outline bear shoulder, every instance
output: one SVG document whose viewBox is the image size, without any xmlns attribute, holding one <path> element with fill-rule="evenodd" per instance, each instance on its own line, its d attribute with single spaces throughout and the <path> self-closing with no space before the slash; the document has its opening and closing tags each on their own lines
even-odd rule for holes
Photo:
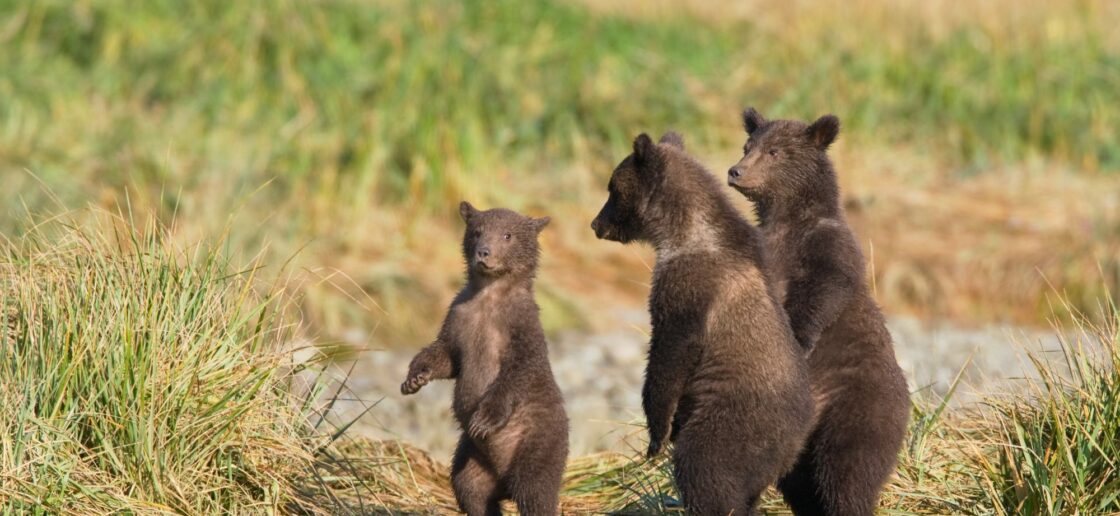
<svg viewBox="0 0 1120 516">
<path fill-rule="evenodd" d="M 803 239 L 802 254 L 810 267 L 827 263 L 831 268 L 839 269 L 856 278 L 862 276 L 861 272 L 863 265 L 862 253 L 852 231 L 844 221 L 833 219 L 820 219 L 808 232 Z"/>
</svg>

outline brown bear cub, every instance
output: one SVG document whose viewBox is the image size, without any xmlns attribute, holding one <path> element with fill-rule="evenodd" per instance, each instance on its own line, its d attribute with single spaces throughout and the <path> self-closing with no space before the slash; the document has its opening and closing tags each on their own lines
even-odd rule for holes
<svg viewBox="0 0 1120 516">
<path fill-rule="evenodd" d="M 470 515 L 500 515 L 500 501 L 512 498 L 522 515 L 557 515 L 559 491 L 568 451 L 568 422 L 561 395 L 549 363 L 547 346 L 534 297 L 533 283 L 539 256 L 538 234 L 549 221 L 548 217 L 533 219 L 505 209 L 478 210 L 463 201 L 459 211 L 467 225 L 462 246 L 467 265 L 467 284 L 453 300 L 436 340 L 413 359 L 400 391 L 411 395 L 433 379 L 456 379 L 452 409 L 463 431 L 452 462 L 451 480 L 460 509 Z"/>
<path fill-rule="evenodd" d="M 636 241 L 652 243 L 657 253 L 649 301 L 652 329 L 647 369 L 642 395 L 649 435 L 648 456 L 656 456 L 668 440 L 675 443 L 672 455 L 675 480 L 689 513 L 701 515 L 752 515 L 761 493 L 792 467 L 810 429 L 812 413 L 806 363 L 780 306 L 764 278 L 765 253 L 762 238 L 731 204 L 717 180 L 685 152 L 679 134 L 667 133 L 657 145 L 644 133 L 635 140 L 632 153 L 614 170 L 608 186 L 609 198 L 592 224 L 596 237 L 625 243 Z"/>
<path fill-rule="evenodd" d="M 771 259 L 771 277 L 799 343 L 809 354 L 810 376 L 816 411 L 814 429 L 795 468 L 777 484 L 795 514 L 868 515 L 874 512 L 880 492 L 893 470 L 905 435 L 909 411 L 908 390 L 881 313 L 865 282 L 865 264 L 860 248 L 841 208 L 837 177 L 826 151 L 839 132 L 839 120 L 829 114 L 810 124 L 787 120 L 767 121 L 752 107 L 743 114 L 748 139 L 742 160 L 728 171 L 728 183 L 754 203 Z"/>
</svg>

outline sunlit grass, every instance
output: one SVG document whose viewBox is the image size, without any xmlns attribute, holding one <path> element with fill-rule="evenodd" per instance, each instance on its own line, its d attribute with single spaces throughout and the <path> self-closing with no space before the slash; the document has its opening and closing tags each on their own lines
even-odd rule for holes
<svg viewBox="0 0 1120 516">
<path fill-rule="evenodd" d="M 30 233 L 0 245 L 0 512 L 85 514 L 117 512 L 172 513 L 268 512 L 299 505 L 298 489 L 312 462 L 315 444 L 324 441 L 312 432 L 307 418 L 318 391 L 291 392 L 292 359 L 285 345 L 293 327 L 280 316 L 286 303 L 258 277 L 256 263 L 239 270 L 230 264 L 217 246 L 203 244 L 183 250 L 169 245 L 162 229 L 133 230 L 120 218 L 101 216 L 101 228 L 77 227 L 58 221 L 44 222 Z"/>
<path fill-rule="evenodd" d="M 1054 357 L 1030 356 L 1041 377 L 1024 394 L 1008 399 L 993 399 L 988 423 L 994 429 L 988 437 L 993 455 L 978 457 L 976 464 L 983 473 L 988 494 L 1001 514 L 1112 514 L 1120 512 L 1120 313 L 1109 297 L 1102 308 L 1115 315 L 1098 323 L 1082 320 L 1079 333 L 1062 338 L 1059 366 L 1045 365 Z"/>
<path fill-rule="evenodd" d="M 688 16 L 641 19 L 592 12 L 567 2 L 491 2 L 148 2 L 128 8 L 109 2 L 50 2 L 6 6 L 0 84 L 4 97 L 0 153 L 6 165 L 30 168 L 49 178 L 65 173 L 115 187 L 130 180 L 159 189 L 166 181 L 196 189 L 214 172 L 251 188 L 274 177 L 283 192 L 311 194 L 314 201 L 362 208 L 372 201 L 419 201 L 438 211 L 467 194 L 507 195 L 519 190 L 492 192 L 492 185 L 572 165 L 610 163 L 635 131 L 677 128 L 704 145 L 737 145 L 741 135 L 721 130 L 736 125 L 736 111 L 747 103 L 765 106 L 768 114 L 806 118 L 833 110 L 841 113 L 848 136 L 867 142 L 914 146 L 950 164 L 967 167 L 1040 156 L 1091 169 L 1120 167 L 1120 148 L 1113 137 L 1118 115 L 1107 107 L 1120 103 L 1116 42 L 1107 34 L 1114 11 L 1091 1 L 1038 11 L 1051 18 L 1029 17 L 1009 31 L 982 18 L 947 26 L 921 8 L 864 1 L 835 22 L 827 11 L 759 6 L 760 13 L 713 26 Z"/>
</svg>

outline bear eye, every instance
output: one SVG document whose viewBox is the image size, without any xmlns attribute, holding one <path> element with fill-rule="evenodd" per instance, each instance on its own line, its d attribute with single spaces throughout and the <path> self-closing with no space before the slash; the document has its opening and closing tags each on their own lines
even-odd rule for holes
<svg viewBox="0 0 1120 516">
<path fill-rule="evenodd" d="M 509 233 L 507 233 L 503 235 L 503 238 L 506 240 L 510 240 L 511 238 L 511 234 Z"/>
<path fill-rule="evenodd" d="M 478 229 L 474 229 L 472 233 L 472 236 L 476 238 L 481 236 L 482 232 L 482 231 Z"/>
<path fill-rule="evenodd" d="M 778 155 L 778 151 L 775 149 L 771 149 L 767 152 L 770 156 L 775 157 Z"/>
</svg>

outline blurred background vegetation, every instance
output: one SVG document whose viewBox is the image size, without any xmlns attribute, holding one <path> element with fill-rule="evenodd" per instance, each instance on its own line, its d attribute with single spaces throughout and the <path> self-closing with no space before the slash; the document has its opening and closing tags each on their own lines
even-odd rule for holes
<svg viewBox="0 0 1120 516">
<path fill-rule="evenodd" d="M 587 225 L 604 198 L 605 180 L 638 132 L 682 131 L 690 147 L 717 175 L 737 159 L 742 140 L 738 111 L 751 104 L 770 117 L 810 118 L 832 111 L 845 125 L 834 153 L 845 189 L 845 204 L 867 251 L 877 294 L 887 311 L 970 323 L 994 321 L 1039 325 L 1050 312 L 1048 283 L 1068 296 L 1074 309 L 1090 309 L 1106 288 L 1120 286 L 1120 35 L 1120 6 L 1109 1 L 857 2 L 746 2 L 730 8 L 717 1 L 408 1 L 65 1 L 3 2 L 0 9 L 0 231 L 11 236 L 27 230 L 26 213 L 43 214 L 90 205 L 161 219 L 185 243 L 228 232 L 231 252 L 253 255 L 266 248 L 265 264 L 292 259 L 311 275 L 298 283 L 304 317 L 322 338 L 379 346 L 418 345 L 429 337 L 461 275 L 455 207 L 459 199 L 553 216 L 539 289 L 549 330 L 610 324 L 592 315 L 615 305 L 642 306 L 649 251 L 595 241 Z"/>
</svg>

